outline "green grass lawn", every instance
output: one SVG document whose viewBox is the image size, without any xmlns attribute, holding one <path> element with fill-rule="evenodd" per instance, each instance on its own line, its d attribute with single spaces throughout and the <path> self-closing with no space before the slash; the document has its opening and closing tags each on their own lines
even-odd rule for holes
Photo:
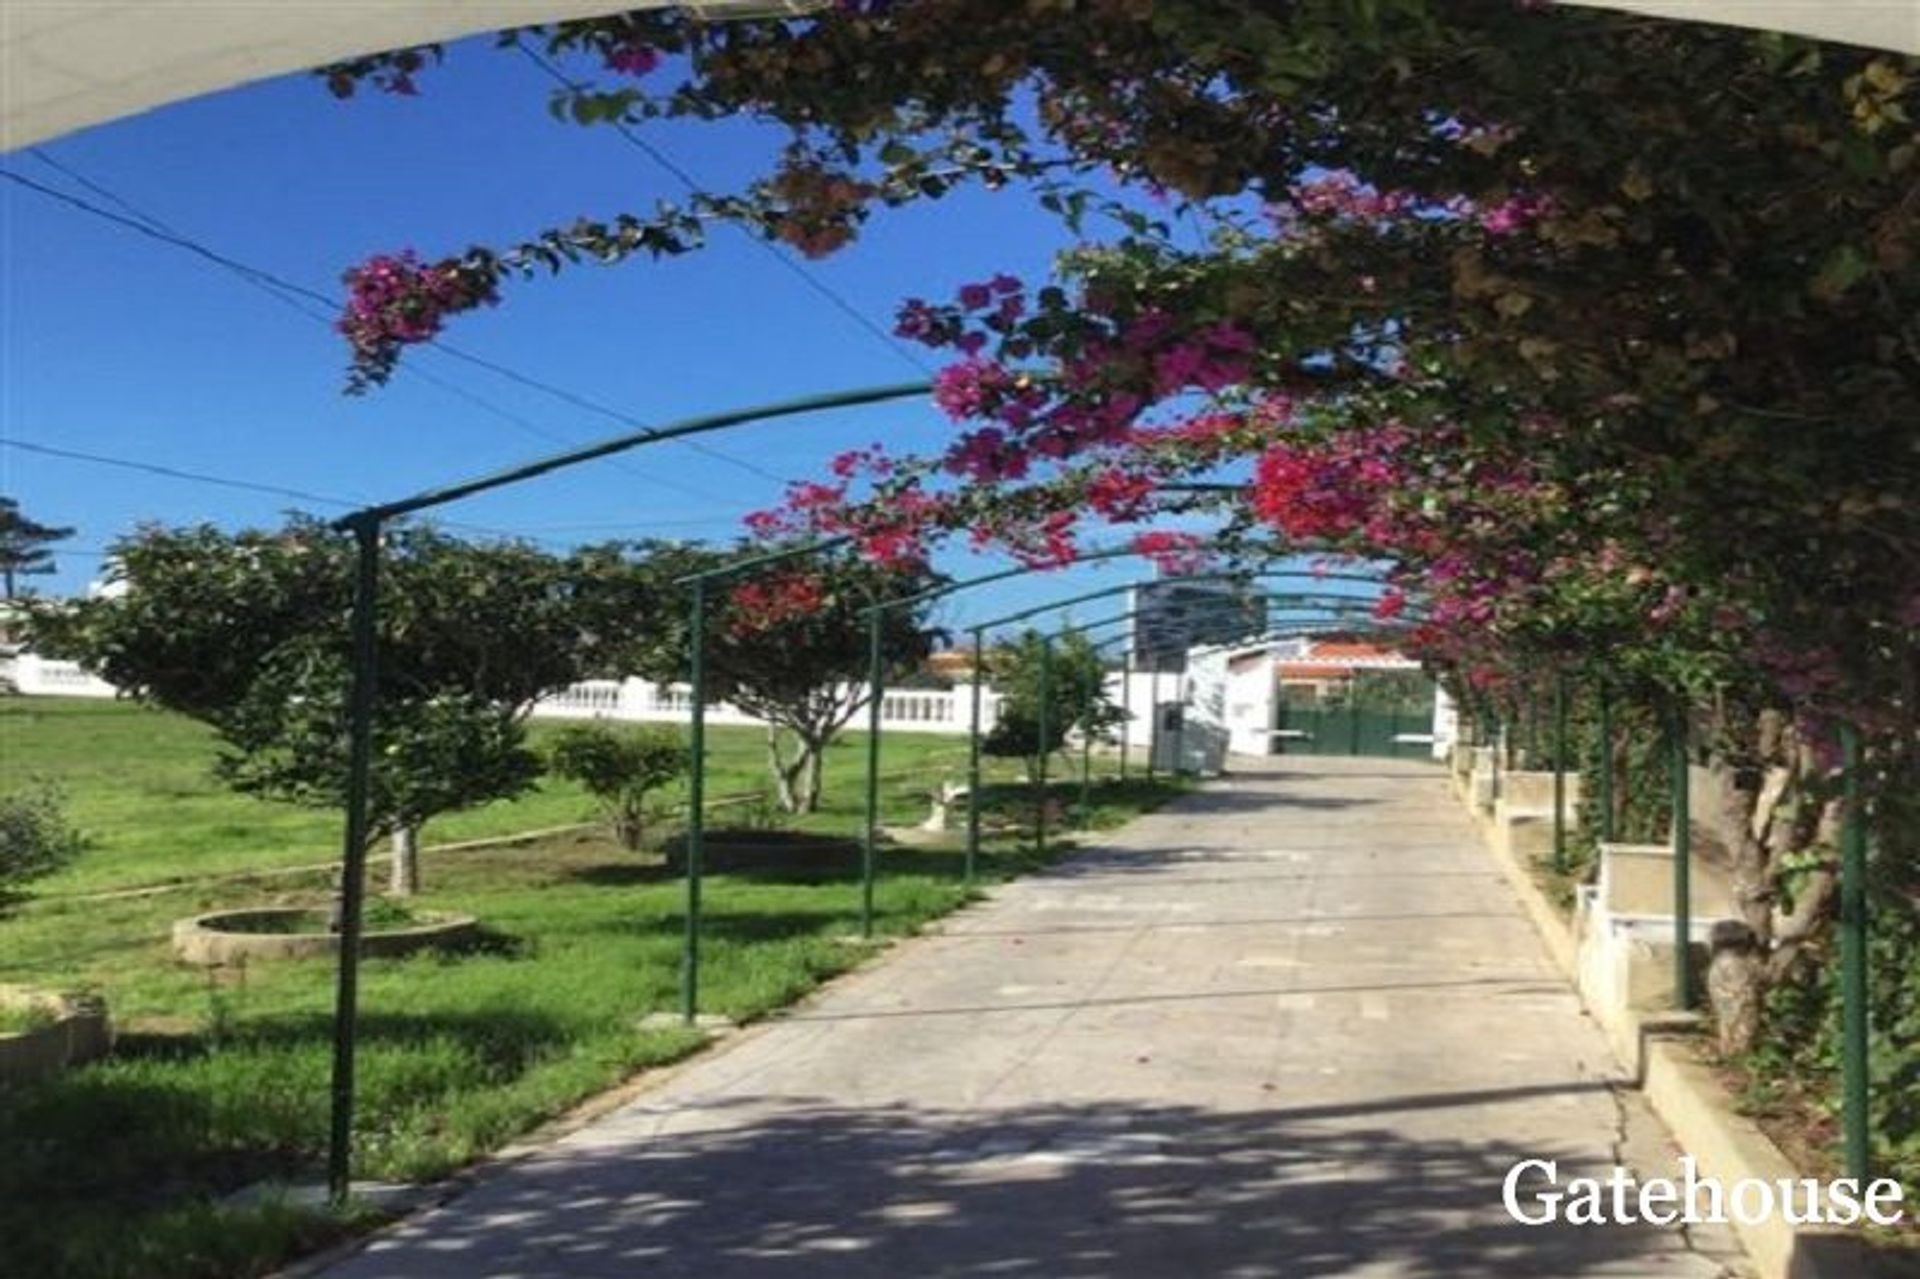
<svg viewBox="0 0 1920 1279">
<path fill-rule="evenodd" d="M 112 1057 L 50 1081 L 0 1090 L 0 1275 L 219 1279 L 258 1274 L 354 1225 L 276 1209 L 220 1210 L 218 1197 L 263 1178 L 316 1176 L 325 1150 L 333 965 L 318 960 L 260 964 L 213 974 L 174 963 L 165 939 L 174 918 L 221 906 L 323 902 L 328 880 L 322 874 L 192 883 L 162 894 L 101 900 L 43 896 L 0 916 L 0 980 L 100 992 L 121 1031 Z M 462 955 L 367 961 L 362 969 L 356 1175 L 412 1181 L 442 1176 L 635 1071 L 688 1053 L 698 1041 L 683 1030 L 638 1030 L 639 1017 L 676 1006 L 683 888 L 654 855 L 632 855 L 594 833 L 429 857 L 421 907 L 475 912 L 489 931 L 487 944 Z M 69 888 L 327 857 L 335 819 L 229 798 L 204 779 L 211 746 L 190 724 L 125 706 L 40 702 L 4 707 L 8 775 L 24 761 L 66 783 L 78 816 L 101 840 L 91 872 L 70 872 Z M 868 953 L 841 940 L 858 921 L 859 883 L 844 863 L 815 873 L 768 867 L 707 878 L 703 983 L 704 1007 L 746 1021 L 783 1006 Z M 876 896 L 878 932 L 905 935 L 967 899 L 958 851 L 950 846 L 886 850 Z M 914 820 L 959 742 L 901 735 L 888 741 L 889 809 Z M 863 753 L 857 742 L 834 749 L 826 810 L 807 825 L 850 832 L 856 827 Z M 1091 825 L 1114 824 L 1171 796 L 1175 786 L 1138 781 L 1097 785 Z M 561 822 L 584 815 L 582 799 L 557 790 L 488 817 L 494 831 Z M 1010 832 L 987 841 L 981 877 L 999 879 L 1036 865 L 1032 846 Z M 723 729 L 718 751 L 743 790 L 758 782 L 759 735 Z M 990 796 L 998 813 L 1023 809 L 1023 796 L 1002 786 Z M 254 859 L 264 832 L 276 840 L 276 857 Z M 441 838 L 490 829 L 445 822 Z M 1070 807 L 1079 788 L 1063 783 L 1057 800 Z"/>
<path fill-rule="evenodd" d="M 124 701 L 37 697 L 0 700 L 0 772 L 9 783 L 34 775 L 52 777 L 65 789 L 72 819 L 95 841 L 87 854 L 67 870 L 34 884 L 35 895 L 58 895 L 166 882 L 177 879 L 323 862 L 338 856 L 342 820 L 336 811 L 308 809 L 236 795 L 211 777 L 216 742 L 208 728 L 181 716 Z M 434 819 L 422 834 L 428 845 L 548 828 L 593 819 L 593 803 L 572 783 L 546 777 L 538 789 L 520 798 Z M 963 738 L 897 732 L 883 738 L 884 799 L 889 821 L 920 820 L 927 812 L 924 794 L 943 778 L 962 780 L 967 754 Z M 769 787 L 763 730 L 725 725 L 709 729 L 708 797 L 745 794 Z M 851 732 L 830 749 L 826 772 L 827 809 L 802 823 L 821 830 L 844 824 L 861 804 L 865 735 Z M 545 719 L 529 725 L 536 745 L 565 723 Z"/>
</svg>

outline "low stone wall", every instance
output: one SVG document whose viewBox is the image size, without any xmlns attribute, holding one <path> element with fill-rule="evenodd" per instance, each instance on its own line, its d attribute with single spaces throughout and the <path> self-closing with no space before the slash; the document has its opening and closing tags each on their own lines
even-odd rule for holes
<svg viewBox="0 0 1920 1279">
<path fill-rule="evenodd" d="M 1489 812 L 1476 811 L 1469 793 L 1462 801 L 1476 819 L 1491 851 L 1552 956 L 1606 1036 L 1612 1050 L 1682 1149 L 1695 1159 L 1701 1175 L 1728 1183 L 1745 1179 L 1777 1180 L 1801 1175 L 1752 1121 L 1739 1115 L 1736 1102 L 1700 1058 L 1686 1034 L 1699 1027 L 1699 1016 L 1669 1011 L 1673 936 L 1671 848 L 1657 845 L 1607 845 L 1618 856 L 1611 870 L 1622 882 L 1606 885 L 1624 905 L 1660 903 L 1666 912 L 1664 952 L 1656 945 L 1637 964 L 1627 955 L 1625 976 L 1619 972 L 1621 958 L 1604 944 L 1611 921 L 1636 919 L 1596 908 L 1602 899 L 1597 884 L 1582 888 L 1580 910 L 1571 920 L 1552 904 L 1533 877 L 1531 863 L 1515 853 Z M 1797 1226 L 1778 1216 L 1753 1226 L 1737 1219 L 1732 1224 L 1761 1279 L 1862 1279 L 1867 1273 L 1861 1240 L 1844 1232 Z M 1693 939 L 1698 942 L 1729 897 L 1716 869 L 1696 858 L 1690 876 Z M 1668 975 L 1663 986 L 1657 976 L 1663 959 Z M 1667 888 L 1662 896 L 1658 880 L 1663 869 Z"/>
<path fill-rule="evenodd" d="M 339 953 L 339 937 L 330 931 L 276 932 L 245 931 L 242 925 L 313 915 L 313 907 L 279 907 L 211 912 L 175 922 L 172 939 L 176 956 L 186 963 L 209 967 L 245 963 L 322 957 Z M 424 949 L 456 947 L 478 939 L 478 922 L 473 916 L 453 913 L 420 911 L 420 922 L 413 927 L 362 932 L 359 952 L 366 957 L 397 957 Z"/>
<path fill-rule="evenodd" d="M 1501 772 L 1498 789 L 1500 802 L 1513 811 L 1552 812 L 1554 801 L 1554 772 L 1542 770 L 1508 770 Z M 1572 773 L 1565 776 L 1563 786 L 1565 808 L 1570 824 L 1577 809 L 1580 793 L 1580 778 Z"/>
<path fill-rule="evenodd" d="M 105 1055 L 112 1047 L 111 1027 L 104 1004 L 97 1000 L 18 986 L 0 985 L 0 1007 L 12 1010 L 39 1010 L 49 1019 L 43 1024 L 21 1032 L 0 1032 L 0 1082 L 22 1082 L 42 1078 Z"/>
</svg>

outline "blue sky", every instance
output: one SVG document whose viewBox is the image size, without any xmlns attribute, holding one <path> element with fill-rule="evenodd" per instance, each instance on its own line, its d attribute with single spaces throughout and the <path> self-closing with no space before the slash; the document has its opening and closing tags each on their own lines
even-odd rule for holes
<svg viewBox="0 0 1920 1279">
<path fill-rule="evenodd" d="M 346 347 L 329 328 L 190 255 L 3 182 L 0 186 L 0 435 L 358 500 L 386 499 L 617 431 L 615 422 L 427 350 L 408 353 L 407 363 L 490 403 L 499 414 L 408 375 L 363 398 L 341 394 Z M 203 245 L 334 296 L 341 270 L 375 251 L 412 247 L 426 257 L 517 236 L 585 214 L 604 216 L 681 194 L 674 179 L 610 131 L 557 124 L 545 110 L 551 83 L 523 57 L 463 42 L 411 99 L 370 92 L 340 103 L 311 77 L 287 77 L 184 103 L 42 144 L 52 158 Z M 902 348 L 865 331 L 748 237 L 718 227 L 707 250 L 668 262 L 582 270 L 511 287 L 502 306 L 458 319 L 446 336 L 457 346 L 653 424 L 689 413 L 919 375 Z M 781 478 L 817 477 L 838 450 L 883 440 L 895 452 L 934 448 L 952 429 L 930 404 L 907 402 L 740 429 L 706 439 L 725 458 L 667 444 L 447 507 L 443 517 L 564 543 L 616 536 L 732 537 L 744 512 L 774 502 Z M 903 296 L 947 297 L 957 285 L 1002 271 L 1039 276 L 1069 236 L 1024 193 L 969 191 L 934 204 L 881 213 L 852 247 L 805 269 L 884 329 Z M 43 592 L 75 591 L 98 571 L 97 549 L 142 521 L 275 525 L 289 501 L 0 448 L 0 488 L 35 518 L 80 529 Z M 765 168 L 782 135 L 747 123 L 648 125 L 646 136 L 709 187 L 731 189 Z M 1125 564 L 1005 584 L 951 609 L 958 623 L 1140 575 Z M 24 149 L 4 156 L 7 169 L 102 204 L 104 199 Z M 942 554 L 941 567 L 967 577 L 1002 564 L 958 549 Z"/>
</svg>

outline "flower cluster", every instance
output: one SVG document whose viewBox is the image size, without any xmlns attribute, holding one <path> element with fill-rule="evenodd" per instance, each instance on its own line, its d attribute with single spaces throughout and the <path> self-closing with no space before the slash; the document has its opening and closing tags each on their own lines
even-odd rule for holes
<svg viewBox="0 0 1920 1279">
<path fill-rule="evenodd" d="M 744 637 L 815 615 L 826 605 L 828 597 L 825 583 L 814 573 L 797 570 L 769 577 L 745 581 L 734 588 L 730 595 L 729 630 L 736 636 Z"/>
<path fill-rule="evenodd" d="M 1405 478 L 1398 456 L 1408 437 L 1398 424 L 1346 433 L 1326 443 L 1276 443 L 1259 457 L 1250 502 L 1257 517 L 1297 540 L 1310 543 L 1334 542 L 1367 533 L 1376 542 L 1391 536 L 1379 523 L 1388 510 L 1387 500 Z"/>
<path fill-rule="evenodd" d="M 661 56 L 659 50 L 632 37 L 628 37 L 610 45 L 603 52 L 604 64 L 608 70 L 632 76 L 642 76 L 654 70 L 660 64 Z"/>
<path fill-rule="evenodd" d="M 1421 201 L 1411 192 L 1391 190 L 1382 191 L 1346 171 L 1329 171 L 1294 184 L 1287 193 L 1293 209 L 1310 216 L 1374 222 L 1402 217 L 1419 206 Z"/>
<path fill-rule="evenodd" d="M 1086 501 L 1093 510 L 1111 522 L 1120 523 L 1136 521 L 1146 512 L 1158 487 L 1155 478 L 1143 472 L 1111 467 L 1100 471 L 1091 478 L 1086 487 Z"/>
<path fill-rule="evenodd" d="M 789 162 L 764 183 L 764 193 L 778 208 L 766 214 L 766 224 L 774 235 L 811 259 L 827 256 L 853 240 L 875 190 L 872 184 L 814 163 Z"/>
<path fill-rule="evenodd" d="M 1500 202 L 1476 208 L 1474 217 L 1481 229 L 1490 236 L 1499 237 L 1515 234 L 1532 226 L 1553 212 L 1555 204 L 1550 197 L 1538 194 L 1512 195 Z"/>
<path fill-rule="evenodd" d="M 344 273 L 349 298 L 336 327 L 352 345 L 356 389 L 386 380 L 404 346 L 433 340 L 443 328 L 448 316 L 498 300 L 496 279 L 489 273 L 453 260 L 422 264 L 411 249 L 388 255 L 378 255 Z"/>
<path fill-rule="evenodd" d="M 1211 558 L 1207 549 L 1207 540 L 1196 534 L 1173 531 L 1147 531 L 1136 535 L 1131 544 L 1133 549 L 1153 561 L 1162 572 L 1169 574 L 1183 574 L 1197 572 L 1207 567 Z"/>
</svg>

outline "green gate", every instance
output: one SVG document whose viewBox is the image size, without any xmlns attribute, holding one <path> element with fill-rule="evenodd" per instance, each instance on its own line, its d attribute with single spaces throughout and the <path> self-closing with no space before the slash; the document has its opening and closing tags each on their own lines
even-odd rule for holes
<svg viewBox="0 0 1920 1279">
<path fill-rule="evenodd" d="M 1417 671 L 1363 672 L 1345 686 L 1332 686 L 1316 696 L 1283 688 L 1276 699 L 1275 750 L 1280 754 L 1423 758 L 1430 756 L 1434 692 L 1432 682 Z"/>
</svg>

